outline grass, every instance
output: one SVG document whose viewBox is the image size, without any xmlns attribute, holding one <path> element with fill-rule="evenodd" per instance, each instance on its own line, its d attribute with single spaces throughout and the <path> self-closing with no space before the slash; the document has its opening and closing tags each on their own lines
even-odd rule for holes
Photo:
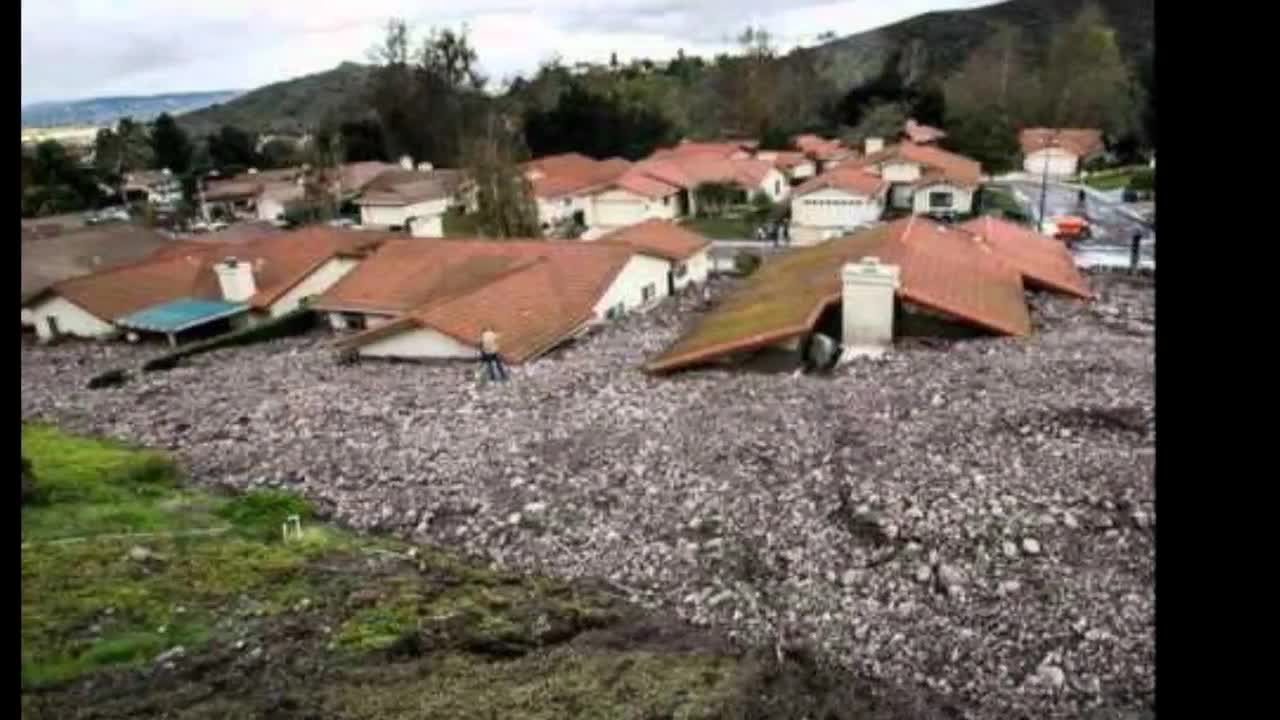
<svg viewBox="0 0 1280 720">
<path fill-rule="evenodd" d="M 467 214 L 456 208 L 451 208 L 443 215 L 442 222 L 445 237 L 475 237 L 480 235 L 476 216 L 472 214 Z"/>
<path fill-rule="evenodd" d="M 1089 174 L 1085 182 L 1088 186 L 1100 190 L 1114 190 L 1128 187 L 1135 175 L 1150 171 L 1149 167 L 1144 165 L 1138 165 L 1109 169 Z"/>
<path fill-rule="evenodd" d="M 273 717 L 282 701 L 304 702 L 312 717 L 389 719 L 475 717 L 532 719 L 567 717 L 664 717 L 685 719 L 742 716 L 733 709 L 757 668 L 712 639 L 690 640 L 686 629 L 652 630 L 662 619 L 638 616 L 614 597 L 549 578 L 519 575 L 471 563 L 439 548 L 413 547 L 392 539 L 358 535 L 314 522 L 307 502 L 276 490 L 226 497 L 186 487 L 175 464 L 162 454 L 105 440 L 73 436 L 45 426 L 23 425 L 22 450 L 45 497 L 22 507 L 22 704 L 35 715 L 66 718 L 89 706 L 103 716 Z M 179 645 L 186 651 L 171 675 L 114 672 L 143 666 Z M 304 518 L 303 538 L 284 542 L 279 525 L 291 514 Z M 140 530 L 170 533 L 140 538 L 102 535 Z M 111 680 L 86 684 L 67 681 L 108 672 Z M 180 691 L 188 683 L 221 689 L 194 695 Z M 252 671 L 226 658 L 261 657 Z M 217 535 L 190 535 L 184 530 L 222 528 Z M 587 643 L 569 642 L 593 629 L 600 633 Z M 673 632 L 680 642 L 668 646 L 658 636 Z"/>
<path fill-rule="evenodd" d="M 682 221 L 682 225 L 692 231 L 714 239 L 752 239 L 759 223 L 751 216 L 735 217 L 729 217 L 711 216 L 705 217 L 690 218 Z"/>
</svg>

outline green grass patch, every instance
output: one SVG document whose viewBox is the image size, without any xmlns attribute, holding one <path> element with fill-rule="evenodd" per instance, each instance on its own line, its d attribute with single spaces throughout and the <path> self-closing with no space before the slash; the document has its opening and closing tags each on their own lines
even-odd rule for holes
<svg viewBox="0 0 1280 720">
<path fill-rule="evenodd" d="M 692 231 L 713 239 L 752 239 L 759 223 L 750 216 L 736 217 L 711 216 L 705 217 L 690 218 L 680 222 L 683 226 Z"/>
</svg>

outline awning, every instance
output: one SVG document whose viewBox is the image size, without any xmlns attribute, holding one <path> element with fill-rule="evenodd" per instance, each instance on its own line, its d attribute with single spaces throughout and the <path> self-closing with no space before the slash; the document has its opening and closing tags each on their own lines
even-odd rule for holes
<svg viewBox="0 0 1280 720">
<path fill-rule="evenodd" d="M 123 328 L 160 333 L 177 333 L 221 319 L 247 312 L 249 308 L 247 304 L 192 298 L 183 298 L 149 307 L 116 320 L 115 324 Z"/>
</svg>

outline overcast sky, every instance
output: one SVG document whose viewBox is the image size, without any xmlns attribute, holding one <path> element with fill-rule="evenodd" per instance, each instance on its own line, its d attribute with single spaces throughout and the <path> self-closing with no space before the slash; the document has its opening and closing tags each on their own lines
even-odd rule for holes
<svg viewBox="0 0 1280 720">
<path fill-rule="evenodd" d="M 994 0 L 766 0 L 612 0 L 608 4 L 578 0 L 417 0 L 221 0 L 188 4 L 171 0 L 22 0 L 22 103 L 110 95 L 139 95 L 202 90 L 246 89 L 334 67 L 342 61 L 367 61 L 367 50 L 379 40 L 388 17 L 403 17 L 421 32 L 434 25 L 458 28 L 467 23 L 484 71 L 496 80 L 530 72 L 557 52 L 565 61 L 606 60 L 614 50 L 623 61 L 631 57 L 669 58 L 681 47 L 688 54 L 713 53 L 727 47 L 730 37 L 750 23 L 769 28 L 782 48 L 811 43 L 825 30 L 845 36 L 931 10 L 975 7 L 992 4 Z"/>
</svg>

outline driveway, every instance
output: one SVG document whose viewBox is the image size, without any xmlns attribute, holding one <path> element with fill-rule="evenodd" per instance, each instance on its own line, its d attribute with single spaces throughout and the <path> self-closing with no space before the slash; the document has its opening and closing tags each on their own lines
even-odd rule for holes
<svg viewBox="0 0 1280 720">
<path fill-rule="evenodd" d="M 1155 269 L 1155 231 L 1136 211 L 1110 194 L 1085 187 L 1086 199 L 1083 214 L 1093 226 L 1093 237 L 1087 242 L 1079 243 L 1072 249 L 1078 264 L 1084 267 L 1127 267 L 1129 263 L 1131 238 L 1136 233 L 1141 233 L 1141 267 Z M 1078 192 L 1083 186 L 1049 181 L 1045 197 L 1045 214 L 1050 217 L 1063 214 L 1079 215 Z M 1012 179 L 998 180 L 991 185 L 1009 188 L 1022 206 L 1034 217 L 1039 219 L 1041 184 L 1038 180 Z"/>
</svg>

